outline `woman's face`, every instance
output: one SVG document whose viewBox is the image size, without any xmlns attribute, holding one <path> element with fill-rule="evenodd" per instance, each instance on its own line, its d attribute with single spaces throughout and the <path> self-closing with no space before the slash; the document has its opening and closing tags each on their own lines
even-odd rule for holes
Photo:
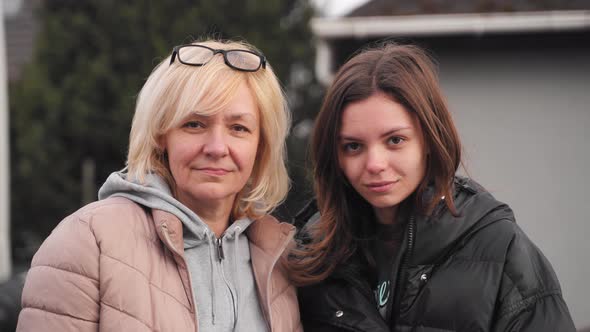
<svg viewBox="0 0 590 332">
<path fill-rule="evenodd" d="M 212 115 L 207 116 L 193 114 L 182 121 L 179 127 L 173 128 L 164 136 L 163 143 L 168 155 L 169 166 L 177 188 L 177 199 L 197 213 L 201 207 L 210 208 L 220 205 L 232 206 L 237 193 L 241 191 L 246 184 L 252 172 L 255 162 L 260 137 L 259 118 L 259 112 L 254 99 L 247 85 L 241 84 L 235 96 L 226 109 Z"/>
<path fill-rule="evenodd" d="M 417 116 L 409 112 L 401 105 L 382 93 L 377 93 L 364 100 L 350 104 L 343 110 L 338 150 L 339 165 L 349 182 L 360 195 L 371 204 L 378 214 L 384 210 L 396 209 L 398 204 L 414 192 L 425 176 L 426 160 L 425 146 L 422 131 Z"/>
</svg>

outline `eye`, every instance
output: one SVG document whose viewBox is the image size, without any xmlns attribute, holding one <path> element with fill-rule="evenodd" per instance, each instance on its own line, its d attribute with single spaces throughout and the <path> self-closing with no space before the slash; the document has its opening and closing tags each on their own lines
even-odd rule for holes
<svg viewBox="0 0 590 332">
<path fill-rule="evenodd" d="M 349 153 L 353 153 L 359 151 L 361 148 L 361 144 L 360 144 L 356 142 L 351 142 L 343 145 L 343 148 L 344 152 Z"/>
<path fill-rule="evenodd" d="M 245 126 L 238 124 L 236 124 L 231 127 L 232 129 L 233 130 L 237 132 L 250 132 L 250 129 Z"/>
<path fill-rule="evenodd" d="M 204 124 L 198 121 L 189 121 L 184 124 L 183 125 L 184 128 L 188 128 L 192 129 L 203 128 L 204 126 Z"/>
<path fill-rule="evenodd" d="M 392 145 L 398 145 L 404 142 L 405 140 L 404 138 L 397 136 L 393 136 L 388 139 L 388 143 Z"/>
</svg>

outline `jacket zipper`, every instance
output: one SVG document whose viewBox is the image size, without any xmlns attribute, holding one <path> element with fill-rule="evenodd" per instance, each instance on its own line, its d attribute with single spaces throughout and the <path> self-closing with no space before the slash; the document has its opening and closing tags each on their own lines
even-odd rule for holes
<svg viewBox="0 0 590 332">
<path fill-rule="evenodd" d="M 401 301 L 403 294 L 401 293 L 402 287 L 407 281 L 407 270 L 409 263 L 410 259 L 413 255 L 414 244 L 415 236 L 415 217 L 412 215 L 408 224 L 407 241 L 406 252 L 403 257 L 402 264 L 399 271 L 398 278 L 396 278 L 395 286 L 394 291 L 394 299 L 393 308 L 390 320 L 392 324 L 392 328 L 395 327 L 396 321 L 399 315 Z"/>
<path fill-rule="evenodd" d="M 229 291 L 232 302 L 234 308 L 234 324 L 235 322 L 235 317 L 237 309 L 237 289 L 233 290 L 225 274 L 225 270 L 223 265 L 223 261 L 225 258 L 223 247 L 222 242 L 223 244 L 223 239 L 225 235 L 225 231 L 219 238 L 215 237 L 215 244 L 217 252 L 218 258 L 219 267 L 219 271 L 222 280 Z M 233 258 L 237 260 L 237 257 Z"/>
<path fill-rule="evenodd" d="M 224 253 L 222 245 L 222 239 L 221 237 L 216 239 L 217 245 L 218 260 L 221 261 L 225 258 L 224 255 Z"/>
<path fill-rule="evenodd" d="M 391 327 L 395 328 L 395 318 L 397 317 L 399 309 L 399 304 L 401 300 L 401 296 L 400 292 L 401 288 L 407 278 L 407 268 L 409 264 L 409 261 L 413 254 L 415 235 L 415 218 L 412 214 L 408 223 L 407 242 L 406 249 L 407 249 L 402 258 L 402 263 L 399 272 L 398 278 L 396 278 L 395 286 L 393 309 L 391 315 Z M 365 291 L 365 288 L 353 278 L 346 278 L 345 280 L 363 294 L 370 297 L 371 295 Z M 347 327 L 344 327 L 338 324 L 334 324 L 333 320 L 322 319 L 318 319 L 318 321 L 325 323 L 329 325 L 336 326 L 340 329 L 344 329 L 350 331 L 361 331 L 351 326 Z"/>
</svg>

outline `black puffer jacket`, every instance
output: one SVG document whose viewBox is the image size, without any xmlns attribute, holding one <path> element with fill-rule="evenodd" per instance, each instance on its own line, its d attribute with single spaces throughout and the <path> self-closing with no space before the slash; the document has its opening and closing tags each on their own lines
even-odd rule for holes
<svg viewBox="0 0 590 332">
<path fill-rule="evenodd" d="M 455 183 L 455 203 L 461 215 L 457 219 L 447 211 L 434 218 L 412 218 L 408 223 L 400 261 L 392 272 L 392 280 L 397 279 L 391 315 L 391 331 L 436 332 L 465 331 L 552 331 L 567 332 L 576 330 L 563 298 L 557 278 L 548 261 L 515 223 L 513 214 L 508 206 L 496 200 L 476 183 L 470 180 L 456 178 Z M 305 331 L 390 331 L 377 310 L 369 281 L 360 276 L 343 272 L 346 266 L 339 266 L 329 279 L 315 285 L 300 288 L 299 295 L 301 316 Z M 298 215 L 307 219 L 314 211 L 308 210 Z"/>
</svg>

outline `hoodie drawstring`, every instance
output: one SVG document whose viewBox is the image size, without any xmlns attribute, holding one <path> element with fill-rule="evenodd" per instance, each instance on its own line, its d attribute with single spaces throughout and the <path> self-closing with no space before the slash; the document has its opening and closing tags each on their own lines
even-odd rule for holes
<svg viewBox="0 0 590 332">
<path fill-rule="evenodd" d="M 212 261 L 215 254 L 216 248 L 216 238 L 214 234 L 206 231 L 207 235 L 214 245 L 209 245 L 210 251 L 209 259 L 211 275 L 210 280 L 210 291 L 212 311 L 212 325 L 215 325 L 215 316 L 216 306 L 215 299 L 216 297 L 214 281 L 215 275 L 214 269 L 216 269 L 216 264 Z"/>
<path fill-rule="evenodd" d="M 241 293 L 240 277 L 238 274 L 238 260 L 241 256 L 239 255 L 238 240 L 240 234 L 241 228 L 240 226 L 237 226 L 235 230 L 234 243 L 233 268 L 233 272 L 235 283 L 237 301 L 235 311 L 235 319 L 234 330 L 238 332 L 242 330 L 239 327 L 239 314 L 241 306 L 241 302 L 243 297 Z"/>
<path fill-rule="evenodd" d="M 243 302 L 246 296 L 242 285 L 243 281 L 240 275 L 240 266 L 245 262 L 244 253 L 240 245 L 240 241 L 243 248 L 245 238 L 241 237 L 244 226 L 235 224 L 232 228 L 225 231 L 218 239 L 216 234 L 209 229 L 205 230 L 201 233 L 208 244 L 210 273 L 208 292 L 209 292 L 211 307 L 211 325 L 216 326 L 217 310 L 217 304 L 218 300 L 224 301 L 225 297 L 217 300 L 217 296 L 216 284 L 220 281 L 224 282 L 231 294 L 233 305 L 233 331 L 241 331 L 240 311 L 244 306 Z M 230 249 L 233 244 L 230 255 L 223 253 L 224 248 Z M 224 273 L 224 272 L 225 268 L 229 269 Z"/>
</svg>

